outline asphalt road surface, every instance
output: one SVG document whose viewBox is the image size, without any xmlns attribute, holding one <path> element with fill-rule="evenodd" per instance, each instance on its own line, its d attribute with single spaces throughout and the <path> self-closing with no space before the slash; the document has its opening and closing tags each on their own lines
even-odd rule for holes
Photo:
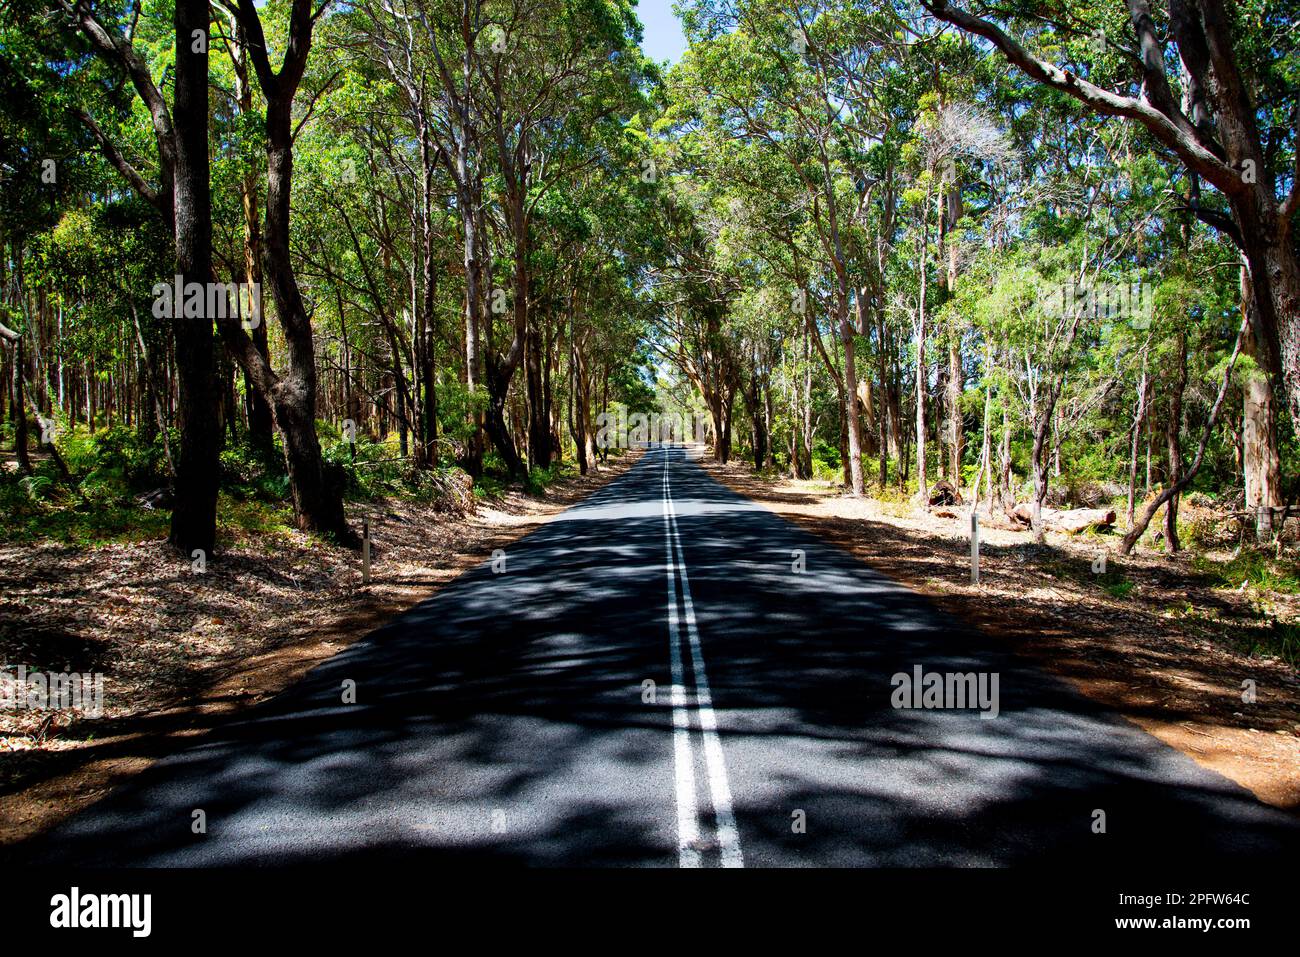
<svg viewBox="0 0 1300 957">
<path fill-rule="evenodd" d="M 623 476 L 508 549 L 503 563 L 489 561 L 316 669 L 295 687 L 151 768 L 26 850 L 29 860 L 90 865 L 258 865 L 419 857 L 474 864 L 697 866 L 856 865 L 1113 867 L 1295 860 L 1297 821 L 1119 719 L 848 555 L 716 483 L 693 461 L 698 451 L 652 449 Z M 998 676 L 998 708 L 896 708 L 893 675 L 927 672 Z M 348 682 L 355 682 L 355 704 L 343 701 Z"/>
</svg>

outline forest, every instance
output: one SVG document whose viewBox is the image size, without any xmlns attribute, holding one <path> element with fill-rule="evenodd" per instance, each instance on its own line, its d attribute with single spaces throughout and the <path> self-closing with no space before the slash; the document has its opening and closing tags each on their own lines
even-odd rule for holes
<svg viewBox="0 0 1300 957">
<path fill-rule="evenodd" d="M 1098 831 L 1076 809 L 1146 808 L 1133 859 L 1169 860 L 1201 840 L 1293 842 L 1300 772 L 1300 0 L 676 0 L 463 0 L 0 0 L 0 667 L 88 677 L 95 708 L 0 706 L 0 851 L 57 824 L 190 733 L 272 699 L 287 712 L 257 724 L 261 752 L 210 747 L 190 764 L 233 792 L 210 799 L 215 831 L 238 818 L 247 841 L 192 843 L 166 798 L 149 797 L 95 847 L 118 860 L 235 864 L 288 860 L 275 827 L 301 813 L 329 857 L 343 808 L 404 848 L 442 841 L 515 862 L 803 863 L 973 866 L 1069 859 Z M 995 698 L 971 724 L 968 707 L 888 705 L 889 674 L 941 677 L 953 660 Z M 685 38 L 676 60 L 652 58 L 646 31 L 675 16 Z M 380 813 L 412 781 L 454 809 L 435 827 L 419 801 Z M 666 741 L 659 809 L 633 764 Z M 790 822 L 808 811 L 815 831 L 806 859 Z M 519 772 L 497 791 L 480 772 L 489 764 Z M 342 794 L 318 761 L 354 770 Z M 1085 697 L 1129 720 L 1107 725 Z M 418 770 L 394 756 L 424 746 Z"/>
<path fill-rule="evenodd" d="M 4 442 L 13 451 L 3 486 L 10 535 L 57 509 L 81 509 L 91 537 L 131 526 L 132 502 L 150 494 L 170 510 L 168 538 L 183 555 L 216 547 L 220 496 L 246 493 L 291 502 L 296 527 L 356 545 L 343 499 L 377 485 L 445 496 L 469 481 L 537 481 L 562 462 L 585 471 L 597 455 L 598 420 L 613 410 L 707 413 L 712 454 L 803 477 L 838 476 L 849 493 L 983 500 L 990 517 L 1024 503 L 1037 536 L 1049 505 L 1119 506 L 1124 552 L 1154 537 L 1171 553 L 1206 530 L 1179 525 L 1179 501 L 1194 494 L 1227 504 L 1251 538 L 1274 541 L 1296 495 L 1294 414 L 1300 409 L 1300 270 L 1295 239 L 1298 79 L 1292 3 L 1026 4 L 685 3 L 688 52 L 667 71 L 642 56 L 634 5 L 603 0 L 130 3 L 12 0 L 0 20 Z M 171 309 L 187 282 L 209 292 Z"/>
</svg>

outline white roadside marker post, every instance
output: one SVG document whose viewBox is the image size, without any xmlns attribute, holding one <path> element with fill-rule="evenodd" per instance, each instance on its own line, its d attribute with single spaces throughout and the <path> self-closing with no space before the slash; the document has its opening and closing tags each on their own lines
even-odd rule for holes
<svg viewBox="0 0 1300 957">
<path fill-rule="evenodd" d="M 979 563 L 979 529 L 977 512 L 972 509 L 971 518 L 971 581 L 972 585 L 978 585 L 980 580 Z"/>
<path fill-rule="evenodd" d="M 371 575 L 371 549 L 369 525 L 369 521 L 363 521 L 363 583 L 369 583 Z"/>
</svg>

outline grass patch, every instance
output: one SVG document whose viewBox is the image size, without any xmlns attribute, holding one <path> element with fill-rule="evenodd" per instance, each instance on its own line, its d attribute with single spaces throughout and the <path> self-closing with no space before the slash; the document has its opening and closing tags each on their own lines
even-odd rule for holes
<svg viewBox="0 0 1300 957">
<path fill-rule="evenodd" d="M 1135 583 L 1114 572 L 1108 572 L 1104 575 L 1098 576 L 1100 587 L 1112 597 L 1121 600 L 1127 598 L 1135 587 Z"/>
<path fill-rule="evenodd" d="M 1194 559 L 1194 568 L 1211 578 L 1216 587 L 1238 589 L 1246 585 L 1265 591 L 1282 594 L 1300 594 L 1300 565 L 1293 561 L 1277 560 L 1274 555 L 1264 551 L 1243 548 L 1237 556 L 1224 563 L 1200 556 Z"/>
<path fill-rule="evenodd" d="M 1283 622 L 1273 618 L 1264 628 L 1236 629 L 1228 638 L 1234 646 L 1249 655 L 1258 657 L 1269 656 L 1278 658 L 1292 668 L 1300 668 L 1300 622 Z"/>
<path fill-rule="evenodd" d="M 0 525 L 0 540 L 7 544 L 22 544 L 40 541 L 50 541 L 82 548 L 117 542 L 136 542 L 166 537 L 170 521 L 170 512 L 143 509 L 130 502 L 91 502 L 82 500 L 13 502 L 9 496 L 4 496 L 5 500 L 0 506 L 7 513 Z"/>
<path fill-rule="evenodd" d="M 256 499 L 246 499 L 224 493 L 219 494 L 217 509 L 218 530 L 233 534 L 237 538 L 277 538 L 287 542 L 294 530 L 292 509 L 287 505 L 267 503 Z"/>
</svg>

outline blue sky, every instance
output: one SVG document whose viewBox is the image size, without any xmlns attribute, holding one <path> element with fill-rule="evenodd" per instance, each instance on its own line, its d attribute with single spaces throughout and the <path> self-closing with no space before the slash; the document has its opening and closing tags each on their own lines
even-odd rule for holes
<svg viewBox="0 0 1300 957">
<path fill-rule="evenodd" d="M 644 26 L 643 51 L 651 59 L 658 61 L 667 60 L 675 63 L 680 57 L 686 46 L 680 22 L 672 12 L 672 0 L 638 0 L 637 10 L 638 16 Z"/>
</svg>

